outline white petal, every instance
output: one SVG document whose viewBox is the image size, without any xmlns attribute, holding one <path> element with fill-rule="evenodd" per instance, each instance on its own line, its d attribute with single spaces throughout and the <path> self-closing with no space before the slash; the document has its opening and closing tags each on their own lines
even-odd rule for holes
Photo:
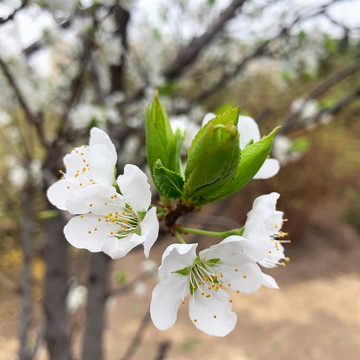
<svg viewBox="0 0 360 360">
<path fill-rule="evenodd" d="M 268 233 L 273 234 L 279 232 L 280 229 L 281 231 L 283 219 L 283 212 L 279 211 L 274 211 L 274 213 L 272 214 L 266 219 L 265 224 L 265 228 L 267 232 Z"/>
<path fill-rule="evenodd" d="M 81 174 L 81 170 L 89 163 L 89 153 L 90 149 L 89 146 L 82 146 L 73 149 L 70 154 L 65 155 L 65 156 L 63 160 L 66 167 L 66 174 L 71 177 L 75 176 L 79 171 Z"/>
<path fill-rule="evenodd" d="M 266 159 L 262 166 L 254 177 L 254 179 L 267 179 L 272 177 L 277 174 L 280 168 L 279 161 L 275 159 Z"/>
<path fill-rule="evenodd" d="M 121 195 L 116 193 L 116 189 L 112 186 L 106 185 L 96 184 L 88 187 L 79 192 L 76 196 L 75 200 L 81 205 L 85 206 L 88 212 L 92 212 L 94 214 L 102 215 L 106 215 L 111 212 L 120 211 L 124 208 L 125 204 Z M 69 211 L 72 212 L 73 208 L 72 209 L 68 203 L 65 205 L 69 206 Z"/>
<path fill-rule="evenodd" d="M 90 147 L 89 159 L 90 163 L 91 175 L 93 178 L 94 182 L 102 184 L 112 185 L 115 180 L 114 171 L 117 159 L 116 152 L 115 154 L 108 148 L 101 144 L 96 144 Z"/>
<path fill-rule="evenodd" d="M 144 218 L 140 224 L 141 230 L 141 236 L 145 237 L 144 244 L 144 252 L 147 259 L 151 248 L 155 242 L 158 236 L 159 228 L 159 224 L 156 213 L 156 208 L 154 207 L 148 211 Z"/>
<path fill-rule="evenodd" d="M 252 220 L 265 222 L 276 210 L 276 203 L 280 195 L 275 192 L 269 194 L 260 196 L 255 199 L 252 210 L 247 214 L 247 220 L 245 226 L 245 230 L 244 235 L 247 227 L 246 225 L 248 221 Z"/>
<path fill-rule="evenodd" d="M 239 116 L 238 125 L 237 125 L 240 136 L 240 148 L 243 149 L 252 139 L 255 143 L 256 142 L 260 140 L 260 134 L 258 126 L 255 121 L 251 118 L 247 116 Z"/>
<path fill-rule="evenodd" d="M 213 113 L 209 113 L 205 114 L 205 115 L 202 121 L 202 127 L 203 127 L 212 119 L 216 117 L 217 116 Z"/>
<path fill-rule="evenodd" d="M 130 251 L 135 247 L 143 243 L 144 239 L 142 236 L 138 236 L 138 235 L 134 233 L 122 239 L 113 238 L 109 241 L 108 241 L 103 245 L 102 250 L 107 254 L 114 259 L 122 258 Z"/>
<path fill-rule="evenodd" d="M 68 196 L 65 200 L 65 205 L 68 211 L 72 214 L 84 214 L 89 212 L 89 206 L 86 205 L 80 202 L 76 194 L 73 191 L 72 196 Z"/>
<path fill-rule="evenodd" d="M 154 324 L 159 330 L 165 330 L 173 326 L 176 321 L 178 308 L 185 297 L 189 295 L 189 277 L 178 274 L 170 274 L 167 278 L 161 281 L 154 289 L 152 293 L 152 298 L 150 308 L 151 317 Z"/>
<path fill-rule="evenodd" d="M 260 261 L 259 262 L 260 265 L 267 268 L 273 268 L 281 261 L 279 260 L 285 259 L 284 248 L 280 242 L 276 240 L 269 240 L 269 243 L 271 246 L 266 257 Z"/>
<path fill-rule="evenodd" d="M 160 278 L 165 277 L 169 275 L 173 272 L 184 268 L 192 265 L 193 259 L 197 256 L 195 251 L 198 244 L 170 244 L 166 249 L 163 254 L 162 259 L 162 263 L 159 269 L 158 274 Z"/>
<path fill-rule="evenodd" d="M 241 254 L 245 255 L 255 261 L 260 261 L 266 257 L 270 248 L 269 242 L 268 241 L 268 237 L 263 236 L 256 239 L 254 237 L 250 240 L 240 236 L 233 235 L 228 237 L 222 241 L 219 245 L 229 242 L 238 241 L 241 246 Z"/>
<path fill-rule="evenodd" d="M 102 222 L 98 222 L 98 217 L 92 214 L 87 214 L 82 216 L 84 217 L 77 216 L 71 219 L 64 228 L 64 233 L 66 238 L 69 243 L 75 247 L 88 250 L 92 252 L 100 252 L 104 244 L 111 238 L 110 234 L 111 228 L 106 223 Z"/>
<path fill-rule="evenodd" d="M 260 269 L 258 265 L 254 262 L 248 261 L 247 257 L 243 256 L 243 257 L 237 256 L 239 257 L 233 257 L 226 259 L 222 262 L 217 263 L 214 269 L 218 275 L 220 272 L 224 275 L 221 279 L 224 283 L 223 288 L 229 289 L 234 291 L 238 291 L 241 293 L 250 294 L 256 291 L 261 287 L 262 283 L 262 274 Z"/>
<path fill-rule="evenodd" d="M 262 284 L 270 288 L 279 289 L 279 288 L 274 278 L 269 275 L 262 273 Z"/>
<path fill-rule="evenodd" d="M 69 182 L 65 179 L 61 179 L 51 185 L 47 191 L 47 196 L 50 202 L 51 203 L 59 209 L 62 210 L 67 210 L 66 205 L 65 207 L 65 202 L 68 196 L 71 195 L 70 190 L 66 187 L 69 186 Z"/>
<path fill-rule="evenodd" d="M 199 329 L 210 335 L 223 337 L 233 330 L 237 321 L 237 317 L 235 313 L 231 311 L 230 297 L 228 293 L 220 289 L 215 294 L 215 292 L 209 297 L 204 296 L 198 291 L 196 291 L 190 300 L 189 314 L 192 321 L 198 329 Z"/>
<path fill-rule="evenodd" d="M 112 157 L 116 159 L 117 157 L 116 149 L 110 138 L 107 134 L 107 133 L 100 129 L 95 127 L 93 127 L 90 132 L 90 136 L 89 145 L 92 146 L 96 144 L 101 144 L 105 146 L 109 149 L 112 154 Z"/>
<path fill-rule="evenodd" d="M 124 169 L 124 174 L 119 176 L 117 180 L 120 190 L 125 199 L 126 203 L 132 206 L 135 211 L 147 211 L 151 202 L 151 195 L 150 186 L 147 180 L 147 177 L 145 173 L 135 165 L 127 164 Z"/>
</svg>

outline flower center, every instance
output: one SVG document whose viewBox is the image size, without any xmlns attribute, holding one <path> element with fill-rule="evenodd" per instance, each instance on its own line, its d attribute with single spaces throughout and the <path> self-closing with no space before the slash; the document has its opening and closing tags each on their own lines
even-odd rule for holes
<svg viewBox="0 0 360 360">
<path fill-rule="evenodd" d="M 207 292 L 206 297 L 210 297 L 209 290 L 217 291 L 222 285 L 219 277 L 222 277 L 222 273 L 218 274 L 214 271 L 214 265 L 220 261 L 220 259 L 214 259 L 206 260 L 196 257 L 193 262 L 193 265 L 189 268 L 190 290 L 192 296 L 197 290 L 201 292 L 202 296 Z"/>
<path fill-rule="evenodd" d="M 139 223 L 139 219 L 137 215 L 130 206 L 126 206 L 122 211 L 111 212 L 104 216 L 105 221 L 113 227 L 114 231 L 110 232 L 111 235 L 115 235 L 118 239 L 123 238 L 134 232 L 137 233 L 140 231 Z"/>
</svg>

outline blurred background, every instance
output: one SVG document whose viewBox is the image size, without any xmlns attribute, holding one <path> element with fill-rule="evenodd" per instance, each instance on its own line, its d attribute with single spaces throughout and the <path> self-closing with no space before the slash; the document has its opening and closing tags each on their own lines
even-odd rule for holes
<svg viewBox="0 0 360 360">
<path fill-rule="evenodd" d="M 0 359 L 42 360 L 187 359 L 241 360 L 246 359 L 337 359 L 352 360 L 360 358 L 360 162 L 359 149 L 360 127 L 360 1 L 321 0 L 175 0 L 170 2 L 163 0 L 63 0 L 1 0 L 0 6 Z M 291 259 L 287 266 L 269 271 L 277 280 L 280 290 L 263 288 L 251 295 L 238 294 L 233 306 L 238 315 L 238 323 L 234 331 L 224 339 L 214 338 L 198 331 L 189 321 L 187 305 L 180 308 L 176 325 L 168 331 L 159 331 L 152 324 L 148 312 L 151 292 L 157 281 L 156 274 L 163 250 L 176 239 L 162 234 L 146 262 L 142 250 L 135 249 L 125 258 L 111 262 L 107 256 L 69 247 L 61 231 L 70 216 L 55 209 L 46 201 L 45 190 L 60 177 L 58 170 L 63 169 L 62 158 L 72 147 L 88 143 L 89 129 L 94 125 L 108 131 L 119 152 L 118 172 L 122 172 L 125 163 L 134 163 L 146 169 L 144 124 L 146 107 L 152 101 L 156 88 L 171 119 L 186 123 L 189 142 L 207 112 L 219 113 L 239 105 L 241 114 L 254 117 L 263 136 L 280 124 L 271 154 L 281 162 L 281 171 L 270 180 L 254 180 L 238 193 L 223 201 L 203 207 L 201 212 L 181 220 L 188 225 L 221 231 L 242 226 L 256 196 L 274 191 L 282 194 L 277 206 L 289 220 L 285 228 L 291 240 L 285 251 Z M 202 248 L 212 244 L 212 240 L 187 236 L 188 241 L 199 241 Z"/>
</svg>

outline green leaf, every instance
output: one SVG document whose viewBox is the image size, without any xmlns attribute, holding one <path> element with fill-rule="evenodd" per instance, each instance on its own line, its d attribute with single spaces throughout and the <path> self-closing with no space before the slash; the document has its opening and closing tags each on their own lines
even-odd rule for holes
<svg viewBox="0 0 360 360">
<path fill-rule="evenodd" d="M 221 259 L 219 258 L 212 258 L 214 259 L 210 259 L 206 261 L 207 263 L 214 264 L 218 263 Z"/>
<path fill-rule="evenodd" d="M 186 276 L 190 273 L 191 269 L 191 266 L 187 266 L 189 267 L 186 267 L 182 269 L 175 271 L 175 273 L 176 273 Z"/>
<path fill-rule="evenodd" d="M 204 144 L 210 146 L 211 144 L 206 143 L 207 139 L 203 139 L 211 125 L 215 126 L 216 125 L 228 125 L 231 121 L 233 125 L 237 125 L 238 122 L 239 108 L 234 108 L 224 113 L 219 115 L 212 119 L 206 124 L 202 127 L 193 140 L 191 145 L 188 151 L 188 160 L 186 169 L 185 173 L 185 177 L 188 178 L 194 166 L 191 162 L 195 162 L 196 163 L 201 154 L 207 151 L 208 149 L 202 145 Z"/>
<path fill-rule="evenodd" d="M 240 157 L 239 138 L 238 128 L 230 123 L 225 126 L 220 124 L 215 126 L 211 123 L 207 126 L 205 134 L 200 138 L 189 158 L 185 172 L 188 176 L 185 186 L 185 197 L 189 199 L 196 205 L 202 203 L 207 203 L 206 199 L 211 196 L 212 192 L 230 178 L 236 170 L 237 165 Z M 192 169 L 191 173 L 189 169 Z"/>
<path fill-rule="evenodd" d="M 209 202 L 217 201 L 236 192 L 246 185 L 257 173 L 265 161 L 270 151 L 275 133 L 279 127 L 277 127 L 267 136 L 255 143 L 249 145 L 241 151 L 241 157 L 236 170 L 232 177 L 225 182 L 222 186 L 216 189 L 206 197 L 197 205 L 200 205 Z"/>
<path fill-rule="evenodd" d="M 148 163 L 152 177 L 155 162 L 159 159 L 166 168 L 178 172 L 175 157 L 176 144 L 175 137 L 172 131 L 166 111 L 158 98 L 158 92 L 156 92 L 154 99 L 151 105 L 148 106 L 146 116 L 146 146 Z"/>
<path fill-rule="evenodd" d="M 154 165 L 153 172 L 153 176 L 155 183 L 160 191 L 167 196 L 174 199 L 182 197 L 183 194 L 184 180 L 180 175 L 175 172 L 170 170 L 163 166 L 159 158 Z"/>
</svg>

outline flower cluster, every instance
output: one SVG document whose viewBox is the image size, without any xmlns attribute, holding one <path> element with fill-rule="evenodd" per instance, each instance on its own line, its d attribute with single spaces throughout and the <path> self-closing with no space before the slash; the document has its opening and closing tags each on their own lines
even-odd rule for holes
<svg viewBox="0 0 360 360">
<path fill-rule="evenodd" d="M 161 200 L 156 207 L 151 204 L 151 194 L 147 176 L 137 166 L 129 164 L 125 165 L 123 174 L 115 178 L 115 167 L 118 159 L 115 147 L 106 133 L 98 128 L 91 128 L 89 145 L 74 148 L 64 159 L 65 171 L 61 171 L 61 178 L 50 187 L 47 194 L 52 204 L 75 215 L 64 228 L 65 237 L 73 246 L 95 252 L 103 251 L 114 259 L 123 257 L 137 245 L 142 244 L 146 258 L 158 236 L 160 219 L 165 230 L 176 236 L 180 244 L 171 244 L 164 252 L 158 274 L 160 281 L 153 290 L 150 311 L 154 325 L 161 330 L 169 329 L 176 321 L 179 306 L 189 298 L 189 315 L 195 326 L 209 335 L 224 336 L 234 329 L 238 317 L 232 310 L 233 298 L 239 294 L 251 294 L 261 287 L 278 288 L 276 280 L 261 269 L 282 266 L 290 259 L 285 256 L 283 244 L 287 235 L 281 228 L 287 220 L 275 207 L 280 194 L 275 192 L 260 196 L 256 199 L 243 227 L 220 233 L 206 230 L 186 228 L 176 222 L 179 218 L 204 204 L 220 200 L 244 187 L 252 179 L 264 179 L 274 176 L 279 170 L 279 161 L 268 158 L 276 129 L 267 136 L 261 138 L 257 124 L 250 117 L 240 116 L 237 107 L 220 115 L 206 114 L 201 128 L 177 121 L 171 123 L 156 94 L 152 105 L 148 107 L 146 121 L 146 142 L 149 170 Z M 184 232 L 221 238 L 219 243 L 197 253 L 197 244 L 188 244 L 183 237 Z M 184 156 L 183 146 L 187 151 L 187 157 Z"/>
<path fill-rule="evenodd" d="M 151 198 L 150 187 L 145 174 L 137 166 L 128 164 L 124 169 L 124 174 L 119 176 L 115 182 L 114 172 L 117 159 L 115 147 L 106 133 L 98 128 L 92 128 L 89 145 L 73 148 L 72 152 L 64 157 L 64 164 L 66 172 L 61 171 L 62 177 L 49 188 L 47 194 L 49 201 L 58 208 L 79 215 L 72 218 L 64 228 L 64 234 L 69 243 L 78 248 L 83 248 L 93 252 L 103 251 L 114 259 L 123 257 L 133 248 L 139 244 L 143 244 L 146 257 L 148 257 L 150 249 L 157 239 L 159 226 L 156 215 L 156 208 L 150 208 Z"/>
<path fill-rule="evenodd" d="M 196 255 L 197 244 L 171 244 L 164 253 L 159 271 L 160 282 L 153 291 L 151 306 L 151 317 L 156 327 L 163 330 L 167 329 L 175 323 L 177 316 L 177 310 L 180 304 L 185 304 L 185 298 L 190 295 L 189 308 L 189 316 L 197 328 L 210 335 L 224 336 L 234 329 L 237 318 L 236 314 L 231 311 L 232 299 L 228 292 L 250 294 L 259 289 L 262 285 L 272 288 L 278 288 L 275 280 L 270 276 L 262 272 L 259 265 L 269 268 L 286 264 L 281 260 L 290 261 L 284 254 L 284 249 L 281 243 L 290 241 L 283 238 L 288 234 L 280 231 L 285 220 L 282 212 L 276 210 L 276 204 L 279 194 L 272 193 L 258 197 L 254 202 L 253 208 L 248 214 L 243 236 L 230 235 L 218 244 L 200 252 Z"/>
</svg>

